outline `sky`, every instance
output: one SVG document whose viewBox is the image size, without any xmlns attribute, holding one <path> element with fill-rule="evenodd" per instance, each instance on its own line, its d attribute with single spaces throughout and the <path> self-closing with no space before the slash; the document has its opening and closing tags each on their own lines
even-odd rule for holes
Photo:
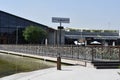
<svg viewBox="0 0 120 80">
<path fill-rule="evenodd" d="M 59 23 L 52 23 L 52 17 L 59 17 L 66 18 L 70 18 L 70 22 L 69 24 L 65 23 L 61 24 L 66 28 L 70 28 L 85 29 L 113 29 L 120 30 L 120 0 L 0 0 L 0 10 L 16 15 L 33 21 L 43 24 L 56 29 L 59 25 Z"/>
</svg>

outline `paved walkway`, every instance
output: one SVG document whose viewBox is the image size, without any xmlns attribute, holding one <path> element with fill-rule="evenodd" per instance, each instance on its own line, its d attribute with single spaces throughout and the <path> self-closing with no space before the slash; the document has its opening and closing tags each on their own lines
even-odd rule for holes
<svg viewBox="0 0 120 80">
<path fill-rule="evenodd" d="M 61 70 L 56 70 L 56 68 L 52 68 L 41 70 L 34 71 L 32 72 L 20 73 L 5 77 L 0 79 L 1 80 L 120 80 L 120 75 L 118 74 L 120 71 L 120 69 L 101 69 L 103 70 L 99 69 L 91 68 L 79 66 L 65 66 L 61 68 L 63 69 Z"/>
</svg>

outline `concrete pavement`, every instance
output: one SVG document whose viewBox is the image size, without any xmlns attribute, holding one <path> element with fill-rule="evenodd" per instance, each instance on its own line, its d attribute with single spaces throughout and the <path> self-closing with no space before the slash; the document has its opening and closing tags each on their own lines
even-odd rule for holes
<svg viewBox="0 0 120 80">
<path fill-rule="evenodd" d="M 52 68 L 40 70 L 30 72 L 20 73 L 5 77 L 0 79 L 1 80 L 120 80 L 120 75 L 118 74 L 120 71 L 120 69 L 101 69 L 103 70 L 99 69 L 91 68 L 79 66 L 65 66 L 61 69 L 63 70 L 56 70 L 56 68 Z"/>
</svg>

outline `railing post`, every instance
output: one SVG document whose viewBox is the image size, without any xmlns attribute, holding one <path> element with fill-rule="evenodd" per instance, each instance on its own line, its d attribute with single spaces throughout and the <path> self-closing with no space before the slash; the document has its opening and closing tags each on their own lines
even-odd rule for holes
<svg viewBox="0 0 120 80">
<path fill-rule="evenodd" d="M 92 54 L 91 52 L 92 56 L 92 63 L 94 60 L 94 48 L 92 46 L 92 52 L 91 50 Z"/>
<path fill-rule="evenodd" d="M 61 57 L 59 52 L 57 55 L 57 70 L 61 70 Z"/>
<path fill-rule="evenodd" d="M 112 49 L 115 49 L 111 47 L 109 47 L 110 55 L 109 59 L 112 60 Z"/>
<path fill-rule="evenodd" d="M 101 48 L 102 54 L 101 52 L 102 56 L 102 60 L 103 58 L 103 54 L 105 54 L 103 50 L 103 45 Z"/>
<path fill-rule="evenodd" d="M 72 50 L 71 48 L 72 52 L 71 50 L 72 57 L 73 59 L 73 45 L 71 46 Z"/>
<path fill-rule="evenodd" d="M 82 48 L 78 46 L 77 49 L 78 49 L 77 52 L 78 50 L 77 55 L 77 59 L 79 59 L 79 48 Z"/>
<path fill-rule="evenodd" d="M 120 46 L 119 48 L 119 62 L 120 60 Z"/>
</svg>

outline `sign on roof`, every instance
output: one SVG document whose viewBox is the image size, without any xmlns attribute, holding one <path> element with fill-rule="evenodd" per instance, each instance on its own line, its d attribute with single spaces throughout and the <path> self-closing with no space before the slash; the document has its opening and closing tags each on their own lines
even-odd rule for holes
<svg viewBox="0 0 120 80">
<path fill-rule="evenodd" d="M 57 23 L 70 23 L 70 19 L 68 18 L 62 18 L 56 17 L 52 17 L 52 22 Z"/>
</svg>

